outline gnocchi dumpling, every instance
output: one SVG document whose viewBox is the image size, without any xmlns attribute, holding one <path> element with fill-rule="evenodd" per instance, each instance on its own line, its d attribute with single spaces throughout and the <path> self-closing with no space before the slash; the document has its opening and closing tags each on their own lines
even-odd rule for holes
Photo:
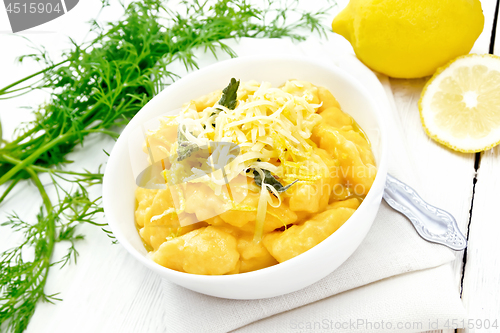
<svg viewBox="0 0 500 333">
<path fill-rule="evenodd" d="M 303 253 L 323 241 L 345 223 L 349 217 L 353 214 L 355 210 L 351 208 L 341 207 L 328 210 L 315 216 L 301 225 L 294 225 L 282 232 L 274 232 L 266 235 L 263 241 L 265 246 L 274 258 L 276 258 L 279 262 L 283 262 Z"/>
<path fill-rule="evenodd" d="M 240 256 L 237 247 L 237 241 L 235 237 L 224 231 L 216 227 L 210 226 L 194 230 L 184 235 L 163 243 L 156 251 L 152 253 L 152 259 L 161 265 L 178 271 L 196 274 L 215 275 L 227 274 L 236 268 Z"/>
</svg>

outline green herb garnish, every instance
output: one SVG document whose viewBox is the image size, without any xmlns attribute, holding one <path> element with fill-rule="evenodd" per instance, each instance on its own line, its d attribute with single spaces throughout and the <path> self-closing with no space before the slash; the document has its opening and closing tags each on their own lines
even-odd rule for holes
<svg viewBox="0 0 500 333">
<path fill-rule="evenodd" d="M 285 186 L 284 186 L 273 176 L 269 170 L 262 169 L 262 170 L 264 174 L 264 181 L 262 179 L 260 173 L 256 170 L 254 168 L 253 172 L 255 184 L 262 188 L 262 183 L 264 182 L 264 183 L 272 186 L 279 193 L 285 192 L 288 189 L 294 184 L 299 180 L 296 180 L 289 184 Z"/>
<path fill-rule="evenodd" d="M 179 127 L 178 129 L 177 140 L 178 144 L 177 153 L 177 161 L 181 161 L 189 157 L 194 152 L 198 151 L 199 149 L 198 145 L 188 140 Z"/>
<path fill-rule="evenodd" d="M 239 87 L 240 80 L 236 81 L 233 77 L 227 87 L 223 89 L 222 93 L 223 93 L 220 99 L 217 104 L 224 106 L 233 111 L 236 107 L 237 101 L 237 91 Z M 219 108 L 216 108 L 217 111 L 212 113 L 210 116 L 216 116 L 223 110 Z M 211 126 L 215 128 L 215 122 L 213 122 Z"/>
<path fill-rule="evenodd" d="M 237 91 L 240 83 L 239 79 L 238 81 L 234 78 L 232 78 L 227 86 L 223 89 L 221 97 L 217 104 L 226 107 L 231 110 L 233 110 L 236 108 L 237 100 Z M 177 139 L 178 144 L 177 153 L 177 160 L 181 161 L 185 159 L 191 155 L 191 154 L 199 149 L 198 145 L 189 141 L 185 136 L 180 130 L 178 130 Z M 216 108 L 217 112 L 212 113 L 211 116 L 217 115 L 223 109 Z M 212 123 L 212 126 L 215 127 L 215 123 Z"/>
<path fill-rule="evenodd" d="M 223 89 L 221 98 L 218 102 L 219 105 L 226 107 L 230 110 L 234 110 L 236 108 L 237 102 L 237 91 L 239 87 L 240 81 L 241 80 L 236 80 L 235 78 L 231 78 L 230 82 L 227 87 Z"/>
<path fill-rule="evenodd" d="M 40 89 L 51 93 L 47 102 L 34 111 L 35 120 L 20 127 L 13 141 L 4 140 L 0 144 L 0 185 L 9 184 L 0 197 L 0 204 L 16 186 L 28 180 L 35 184 L 44 203 L 36 220 L 31 222 L 23 221 L 14 213 L 3 225 L 24 234 L 24 243 L 0 254 L 0 326 L 8 332 L 22 332 L 28 325 L 38 301 L 55 301 L 55 295 L 47 295 L 44 290 L 49 270 L 58 262 L 64 264 L 76 259 L 77 253 L 74 244 L 84 237 L 75 232 L 80 223 L 100 224 L 95 222 L 97 217 L 102 215 L 99 198 L 90 198 L 87 187 L 102 183 L 102 174 L 98 168 L 94 173 L 64 170 L 72 163 L 67 156 L 76 146 L 85 144 L 87 135 L 106 135 L 117 138 L 121 129 L 151 98 L 179 76 L 169 70 L 171 62 L 180 61 L 188 69 L 198 68 L 193 50 L 201 47 L 215 55 L 219 49 L 233 57 L 237 55 L 222 40 L 229 38 L 289 37 L 295 40 L 305 40 L 304 36 L 294 32 L 298 29 L 308 29 L 324 35 L 327 30 L 319 23 L 327 10 L 310 14 L 297 8 L 298 1 L 288 1 L 279 8 L 270 0 L 263 9 L 250 5 L 244 0 L 224 0 L 209 2 L 193 0 L 181 1 L 185 8 L 175 12 L 167 8 L 169 1 L 153 0 L 135 0 L 126 7 L 124 16 L 121 20 L 101 26 L 96 20 L 90 24 L 90 35 L 94 37 L 92 41 L 80 44 L 73 42 L 72 48 L 64 53 L 61 61 L 55 63 L 43 48 L 36 53 L 20 57 L 20 61 L 33 60 L 42 65 L 44 69 L 0 89 L 0 99 L 12 98 Z M 60 260 L 52 258 L 55 242 L 65 241 L 70 244 L 69 252 Z M 27 248 L 36 249 L 34 261 L 24 261 L 21 253 Z M 39 174 L 49 175 L 51 180 L 40 182 Z M 56 188 L 57 195 L 49 196 L 49 187 Z M 297 17 L 296 21 L 290 21 L 290 15 Z M 107 1 L 103 0 L 103 7 L 107 6 Z M 73 183 L 72 191 L 67 189 Z"/>
</svg>

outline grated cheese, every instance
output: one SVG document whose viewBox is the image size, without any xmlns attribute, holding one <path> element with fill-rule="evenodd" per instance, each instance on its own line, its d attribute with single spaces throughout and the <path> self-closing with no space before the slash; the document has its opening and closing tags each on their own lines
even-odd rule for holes
<svg viewBox="0 0 500 333">
<path fill-rule="evenodd" d="M 249 167 L 256 170 L 264 177 L 262 170 L 267 170 L 273 174 L 279 175 L 281 181 L 286 185 L 297 179 L 308 182 L 318 177 L 301 171 L 300 163 L 310 160 L 314 148 L 309 139 L 313 129 L 321 120 L 321 116 L 315 113 L 322 104 L 311 104 L 313 97 L 311 93 L 306 93 L 301 97 L 289 92 L 302 87 L 300 81 L 289 81 L 281 88 L 274 88 L 267 82 L 258 83 L 254 81 L 241 84 L 238 90 L 238 102 L 234 111 L 217 104 L 198 112 L 194 102 L 189 103 L 174 120 L 169 116 L 168 122 L 176 121 L 181 131 L 189 141 L 201 146 L 208 146 L 210 141 L 221 142 L 230 142 L 239 146 L 240 154 L 224 168 L 225 174 L 220 170 L 201 176 L 202 171 L 193 167 L 192 172 L 198 182 L 205 182 L 211 186 L 222 186 L 239 175 L 245 175 Z M 274 206 L 272 197 L 269 192 L 278 198 L 278 206 L 281 202 L 280 194 L 273 187 L 263 182 L 261 187 L 257 211 L 255 240 L 260 240 L 268 204 Z M 174 144 L 171 149 L 177 149 L 178 144 Z M 222 154 L 212 156 L 215 160 Z"/>
</svg>

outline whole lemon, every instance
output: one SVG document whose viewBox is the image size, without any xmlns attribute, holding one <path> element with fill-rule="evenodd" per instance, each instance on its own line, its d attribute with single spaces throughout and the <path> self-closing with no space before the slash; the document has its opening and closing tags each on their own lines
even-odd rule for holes
<svg viewBox="0 0 500 333">
<path fill-rule="evenodd" d="M 418 78 L 433 74 L 437 68 L 442 66 L 456 57 L 469 53 L 475 41 L 481 33 L 484 25 L 484 18 L 479 0 L 351 0 L 346 8 L 337 15 L 332 23 L 333 31 L 345 37 L 351 44 L 358 58 L 372 69 L 395 78 Z"/>
</svg>

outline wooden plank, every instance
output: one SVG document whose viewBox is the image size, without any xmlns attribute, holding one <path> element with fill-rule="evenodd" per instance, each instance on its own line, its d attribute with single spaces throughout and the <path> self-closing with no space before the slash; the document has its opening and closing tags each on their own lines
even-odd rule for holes
<svg viewBox="0 0 500 333">
<path fill-rule="evenodd" d="M 469 221 L 469 212 L 471 204 L 474 174 L 474 154 L 462 154 L 454 152 L 437 143 L 429 138 L 422 128 L 418 107 L 418 101 L 424 85 L 427 79 L 411 80 L 402 80 L 390 79 L 401 124 L 404 129 L 407 147 L 413 157 L 414 163 L 413 171 L 419 177 L 419 184 L 408 184 L 417 190 L 426 201 L 451 213 L 456 219 L 461 231 L 466 234 Z M 456 258 L 453 264 L 455 275 L 454 283 L 459 291 L 462 271 L 463 251 L 456 252 Z"/>
<path fill-rule="evenodd" d="M 500 233 L 500 206 L 498 202 L 498 190 L 500 183 L 498 172 L 500 168 L 500 146 L 482 153 L 477 178 L 469 235 L 469 242 L 464 273 L 462 298 L 472 323 L 471 327 L 460 331 L 469 332 L 485 332 L 496 331 L 500 325 L 500 300 L 498 296 L 498 290 L 500 283 L 500 243 L 497 238 Z M 494 53 L 500 56 L 500 27 L 497 23 L 494 44 Z M 493 325 L 495 322 L 499 326 L 495 329 L 487 326 L 487 324 Z"/>
<path fill-rule="evenodd" d="M 470 319 L 497 321 L 500 328 L 500 298 L 498 298 L 498 289 L 500 285 L 500 244 L 499 240 L 500 230 L 500 209 L 498 193 L 500 186 L 500 178 L 498 174 L 500 167 L 500 148 L 497 147 L 483 154 L 478 172 L 471 223 L 469 233 L 469 240 L 463 284 L 463 291 L 462 298 Z M 492 329 L 476 329 L 476 332 L 488 332 Z M 473 331 L 467 329 L 466 332 Z"/>
<path fill-rule="evenodd" d="M 493 28 L 494 17 L 497 0 L 480 0 L 482 7 L 483 12 L 485 19 L 483 31 L 477 40 L 471 52 L 472 53 L 488 53 L 491 39 L 492 28 Z"/>
</svg>

